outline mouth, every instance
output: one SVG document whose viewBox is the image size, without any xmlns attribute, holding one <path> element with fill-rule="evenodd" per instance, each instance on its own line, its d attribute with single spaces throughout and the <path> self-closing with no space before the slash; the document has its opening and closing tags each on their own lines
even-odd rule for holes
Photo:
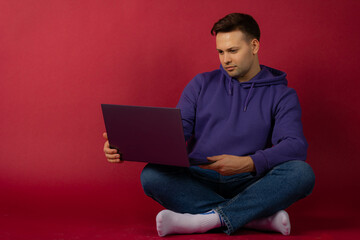
<svg viewBox="0 0 360 240">
<path fill-rule="evenodd" d="M 235 66 L 228 66 L 224 68 L 228 71 L 231 71 L 235 69 L 237 67 Z"/>
</svg>

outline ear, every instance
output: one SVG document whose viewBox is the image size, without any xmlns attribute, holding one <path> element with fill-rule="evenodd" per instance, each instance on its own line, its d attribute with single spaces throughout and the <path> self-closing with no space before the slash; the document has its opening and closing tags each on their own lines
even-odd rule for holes
<svg viewBox="0 0 360 240">
<path fill-rule="evenodd" d="M 252 52 L 254 55 L 258 53 L 260 45 L 259 41 L 258 40 L 254 38 L 251 42 L 250 44 L 252 49 Z"/>
</svg>

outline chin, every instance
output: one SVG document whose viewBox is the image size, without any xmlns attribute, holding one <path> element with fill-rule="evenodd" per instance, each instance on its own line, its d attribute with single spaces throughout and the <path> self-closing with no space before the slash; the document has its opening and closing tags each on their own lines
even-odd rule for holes
<svg viewBox="0 0 360 240">
<path fill-rule="evenodd" d="M 237 78 L 236 79 L 239 77 L 240 77 L 242 76 L 236 73 L 229 73 L 228 71 L 229 76 L 233 78 Z"/>
</svg>

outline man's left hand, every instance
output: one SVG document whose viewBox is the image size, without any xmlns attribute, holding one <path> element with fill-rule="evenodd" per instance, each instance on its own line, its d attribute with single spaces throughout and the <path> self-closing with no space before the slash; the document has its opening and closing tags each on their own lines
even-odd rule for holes
<svg viewBox="0 0 360 240">
<path fill-rule="evenodd" d="M 252 158 L 249 156 L 244 156 L 244 157 L 232 155 L 228 155 L 224 154 L 225 155 L 221 155 L 209 157 L 206 158 L 210 161 L 213 161 L 214 163 L 198 166 L 204 169 L 214 170 L 222 175 L 227 176 L 248 172 L 253 172 L 255 171 L 255 167 Z"/>
</svg>

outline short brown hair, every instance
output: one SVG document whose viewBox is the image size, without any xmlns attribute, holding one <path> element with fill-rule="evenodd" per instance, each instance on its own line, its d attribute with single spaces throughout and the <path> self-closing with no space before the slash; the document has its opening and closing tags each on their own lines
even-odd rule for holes
<svg viewBox="0 0 360 240">
<path fill-rule="evenodd" d="M 237 13 L 232 13 L 227 15 L 214 24 L 213 28 L 211 30 L 211 34 L 216 36 L 219 32 L 230 32 L 235 30 L 239 30 L 243 32 L 248 38 L 256 38 L 259 42 L 260 40 L 260 29 L 257 23 L 252 16 L 248 15 L 249 14 Z"/>
</svg>

